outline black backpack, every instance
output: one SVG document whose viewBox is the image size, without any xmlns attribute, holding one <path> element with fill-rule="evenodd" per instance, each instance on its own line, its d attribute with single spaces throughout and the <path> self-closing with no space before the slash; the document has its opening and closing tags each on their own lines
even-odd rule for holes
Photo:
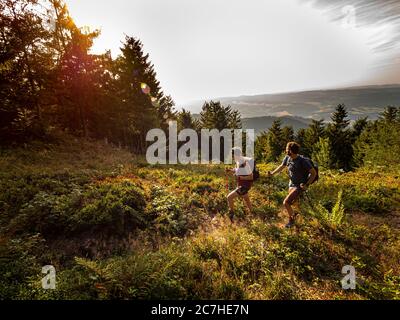
<svg viewBox="0 0 400 320">
<path fill-rule="evenodd" d="M 308 161 L 309 161 L 312 166 L 316 171 L 317 174 L 315 178 L 311 183 L 312 184 L 318 181 L 319 179 L 319 170 L 318 165 L 314 163 L 311 159 L 304 156 L 300 156 L 304 159 Z"/>
<path fill-rule="evenodd" d="M 260 177 L 260 174 L 257 168 L 256 164 L 256 160 L 254 158 L 253 162 L 254 160 L 254 166 L 252 174 L 253 172 L 253 181 L 257 181 Z"/>
</svg>

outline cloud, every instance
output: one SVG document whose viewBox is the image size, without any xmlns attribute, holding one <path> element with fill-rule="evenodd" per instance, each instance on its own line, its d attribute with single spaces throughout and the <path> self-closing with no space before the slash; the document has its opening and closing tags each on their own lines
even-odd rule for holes
<svg viewBox="0 0 400 320">
<path fill-rule="evenodd" d="M 378 27 L 384 25 L 390 25 L 392 32 L 386 33 L 383 42 L 377 43 L 375 49 L 378 51 L 386 51 L 398 48 L 400 41 L 400 1 L 396 0 L 300 0 L 301 3 L 311 3 L 315 8 L 324 10 L 333 21 L 342 21 L 345 17 L 345 10 L 343 10 L 346 6 L 350 6 L 354 7 L 357 27 L 365 27 L 374 26 Z"/>
</svg>

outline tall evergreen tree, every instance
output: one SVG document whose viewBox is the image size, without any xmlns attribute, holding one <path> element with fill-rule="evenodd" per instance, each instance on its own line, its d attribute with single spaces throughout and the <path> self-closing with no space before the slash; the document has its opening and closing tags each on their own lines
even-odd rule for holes
<svg viewBox="0 0 400 320">
<path fill-rule="evenodd" d="M 283 140 L 283 132 L 281 127 L 282 123 L 281 120 L 277 119 L 279 120 L 274 120 L 272 125 L 270 129 L 268 131 L 267 143 L 268 153 L 268 160 L 271 161 L 276 161 L 282 153 L 284 151 L 285 145 L 284 141 Z"/>
<path fill-rule="evenodd" d="M 294 131 L 292 126 L 286 126 L 282 129 L 282 133 L 283 145 L 285 145 L 289 142 L 294 141 L 295 139 Z"/>
<path fill-rule="evenodd" d="M 327 136 L 329 140 L 333 158 L 331 162 L 334 167 L 339 169 L 350 170 L 352 166 L 353 149 L 352 146 L 351 133 L 348 127 L 350 122 L 351 121 L 347 119 L 348 115 L 345 107 L 343 104 L 339 104 L 334 112 L 331 117 L 332 123 L 329 124 L 327 130 Z"/>
<path fill-rule="evenodd" d="M 352 142 L 354 142 L 362 133 L 366 128 L 368 124 L 368 117 L 364 117 L 356 120 L 353 125 L 352 132 Z"/>
<path fill-rule="evenodd" d="M 65 127 L 70 129 L 75 133 L 86 137 L 90 136 L 89 132 L 90 118 L 94 111 L 93 95 L 94 91 L 94 73 L 96 56 L 89 53 L 91 47 L 95 38 L 100 34 L 96 31 L 92 32 L 86 32 L 74 27 L 72 33 L 72 37 L 61 60 L 57 79 L 56 92 L 61 109 L 61 121 Z"/>
<path fill-rule="evenodd" d="M 324 138 L 320 137 L 319 140 L 314 149 L 315 150 L 313 154 L 312 153 L 312 157 L 318 165 L 319 166 L 323 168 L 328 169 L 331 167 L 332 163 L 332 152 L 329 140 L 328 138 Z"/>
<path fill-rule="evenodd" d="M 148 130 L 156 127 L 160 127 L 169 121 L 173 103 L 171 99 L 164 96 L 160 88 L 153 66 L 149 61 L 149 55 L 144 53 L 142 49 L 142 44 L 140 40 L 127 36 L 121 50 L 122 54 L 116 59 L 116 83 L 118 94 L 120 101 L 120 109 L 123 113 L 122 117 L 123 127 L 122 126 L 124 144 L 128 146 L 136 152 L 143 153 L 146 147 L 145 138 Z"/>
<path fill-rule="evenodd" d="M 257 161 L 262 162 L 268 162 L 269 160 L 268 136 L 268 131 L 263 131 L 262 133 L 257 136 L 255 143 L 255 157 Z"/>
<path fill-rule="evenodd" d="M 184 109 L 182 111 L 178 113 L 177 118 L 178 127 L 178 131 L 180 131 L 184 129 L 192 129 L 196 131 L 198 131 L 200 126 L 197 120 L 195 120 L 190 112 Z"/>
<path fill-rule="evenodd" d="M 384 112 L 381 113 L 380 118 L 380 119 L 389 123 L 392 123 L 396 121 L 398 117 L 398 113 L 400 110 L 393 106 L 387 106 L 384 111 Z"/>
<path fill-rule="evenodd" d="M 297 133 L 294 140 L 300 145 L 301 149 L 301 153 L 306 156 L 308 157 L 312 157 L 311 156 L 308 151 L 305 147 L 305 146 L 306 128 L 300 128 L 297 132 Z"/>
<path fill-rule="evenodd" d="M 50 34 L 45 28 L 40 4 L 35 0 L 6 0 L 0 2 L 0 28 L 1 32 L 0 41 L 0 131 L 4 140 L 18 138 L 12 135 L 19 131 L 19 135 L 42 135 L 42 97 L 49 74 L 52 69 L 51 56 L 47 50 Z"/>
<path fill-rule="evenodd" d="M 393 167 L 398 165 L 398 155 L 400 152 L 400 140 L 398 137 L 398 133 L 400 130 L 400 122 L 392 122 L 377 120 L 367 126 L 362 132 L 354 144 L 354 163 L 358 166 L 366 165 L 371 166 L 379 165 L 382 166 Z"/>
<path fill-rule="evenodd" d="M 324 121 L 323 119 L 319 120 L 312 119 L 311 123 L 307 129 L 305 135 L 304 144 L 302 148 L 304 154 L 310 156 L 316 151 L 315 147 L 321 137 L 324 137 L 325 133 L 325 126 Z"/>
<path fill-rule="evenodd" d="M 202 108 L 200 115 L 200 124 L 201 128 L 206 129 L 216 129 L 220 131 L 224 129 L 239 129 L 242 127 L 240 115 L 237 111 L 232 110 L 231 106 L 224 106 L 219 102 L 209 101 L 211 102 L 205 102 Z"/>
<path fill-rule="evenodd" d="M 200 119 L 199 124 L 201 129 L 210 129 L 208 130 L 216 129 L 219 131 L 226 129 L 241 129 L 242 125 L 240 115 L 237 111 L 232 110 L 231 106 L 223 106 L 220 102 L 209 101 L 211 102 L 205 102 L 202 108 L 200 115 Z M 224 153 L 224 140 L 222 137 L 220 140 L 220 160 L 223 161 L 225 156 Z M 210 155 L 211 153 L 211 142 L 210 144 Z M 232 133 L 232 139 L 233 137 L 233 131 Z"/>
</svg>

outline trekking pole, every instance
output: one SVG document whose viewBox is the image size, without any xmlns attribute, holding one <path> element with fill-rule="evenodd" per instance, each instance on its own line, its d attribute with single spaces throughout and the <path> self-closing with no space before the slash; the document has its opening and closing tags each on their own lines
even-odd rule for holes
<svg viewBox="0 0 400 320">
<path fill-rule="evenodd" d="M 225 171 L 226 183 L 226 188 L 229 193 L 229 177 L 227 173 L 227 171 Z"/>
</svg>

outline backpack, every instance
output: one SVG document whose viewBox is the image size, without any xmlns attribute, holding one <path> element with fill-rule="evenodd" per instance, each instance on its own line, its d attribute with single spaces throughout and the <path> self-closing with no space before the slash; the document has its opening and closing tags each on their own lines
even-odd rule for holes
<svg viewBox="0 0 400 320">
<path fill-rule="evenodd" d="M 254 166 L 252 174 L 253 172 L 253 181 L 257 181 L 259 179 L 260 175 L 260 174 L 256 166 L 256 161 L 254 158 L 253 162 L 254 160 Z"/>
<path fill-rule="evenodd" d="M 307 161 L 309 161 L 312 166 L 316 171 L 317 174 L 315 178 L 311 183 L 312 184 L 318 181 L 319 179 L 319 171 L 318 164 L 314 163 L 311 159 L 304 156 L 300 156 Z"/>
<path fill-rule="evenodd" d="M 253 182 L 257 181 L 259 179 L 260 175 L 260 174 L 256 166 L 256 161 L 254 158 L 253 161 L 254 165 L 252 173 L 253 175 Z M 245 166 L 245 162 L 244 164 L 240 167 L 244 167 Z"/>
</svg>

